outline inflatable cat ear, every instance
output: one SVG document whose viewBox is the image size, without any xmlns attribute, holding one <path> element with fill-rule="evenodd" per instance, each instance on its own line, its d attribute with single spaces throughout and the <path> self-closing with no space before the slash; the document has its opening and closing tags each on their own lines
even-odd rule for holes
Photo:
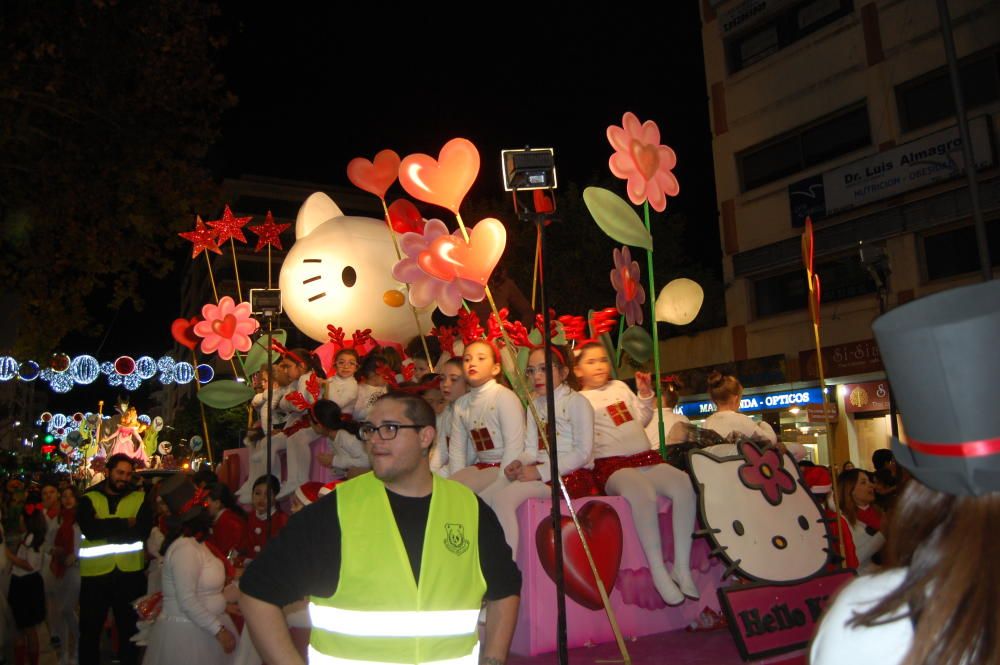
<svg viewBox="0 0 1000 665">
<path fill-rule="evenodd" d="M 701 450 L 692 451 L 688 460 L 699 494 L 700 517 L 714 546 L 713 552 L 728 563 L 727 574 L 736 571 L 754 580 L 782 584 L 799 582 L 822 572 L 829 560 L 830 546 L 825 521 L 803 482 L 797 466 L 789 455 L 782 455 L 774 448 L 762 449 L 747 439 L 738 444 L 739 455 L 720 458 Z"/>
<path fill-rule="evenodd" d="M 343 212 L 332 199 L 324 193 L 316 192 L 309 196 L 300 209 L 296 218 L 295 231 L 295 236 L 297 240 L 309 235 L 326 221 L 344 216 Z"/>
</svg>

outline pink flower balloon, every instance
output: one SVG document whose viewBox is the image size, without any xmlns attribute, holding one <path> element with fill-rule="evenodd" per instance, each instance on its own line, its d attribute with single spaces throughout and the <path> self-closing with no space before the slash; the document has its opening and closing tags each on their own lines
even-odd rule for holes
<svg viewBox="0 0 1000 665">
<path fill-rule="evenodd" d="M 251 303 L 244 302 L 237 305 L 230 296 L 224 296 L 217 305 L 209 303 L 203 306 L 202 313 L 204 320 L 197 323 L 194 328 L 194 333 L 202 338 L 201 351 L 206 354 L 216 352 L 224 360 L 230 360 L 236 351 L 248 352 L 252 345 L 249 335 L 256 331 L 260 325 L 251 316 Z"/>
<path fill-rule="evenodd" d="M 660 143 L 660 130 L 651 119 L 642 124 L 632 112 L 626 112 L 623 116 L 623 127 L 612 125 L 607 128 L 607 138 L 616 152 L 609 158 L 609 168 L 615 176 L 627 180 L 628 195 L 633 204 L 640 205 L 646 201 L 657 211 L 662 212 L 666 206 L 666 196 L 676 196 L 679 192 L 679 183 L 671 171 L 676 165 L 676 155 L 672 149 Z"/>
</svg>

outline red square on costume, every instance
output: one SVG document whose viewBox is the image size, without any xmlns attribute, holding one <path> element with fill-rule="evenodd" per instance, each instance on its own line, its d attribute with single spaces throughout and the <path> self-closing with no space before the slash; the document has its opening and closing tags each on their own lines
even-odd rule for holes
<svg viewBox="0 0 1000 665">
<path fill-rule="evenodd" d="M 610 417 L 616 426 L 620 426 L 635 419 L 624 402 L 620 401 L 605 407 Z"/>
<path fill-rule="evenodd" d="M 479 452 L 495 449 L 495 445 L 487 428 L 480 428 L 471 431 L 470 434 L 472 438 L 475 449 Z"/>
</svg>

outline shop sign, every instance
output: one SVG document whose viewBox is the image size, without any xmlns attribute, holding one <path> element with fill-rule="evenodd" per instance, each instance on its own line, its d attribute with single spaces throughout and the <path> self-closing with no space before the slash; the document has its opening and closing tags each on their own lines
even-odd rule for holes
<svg viewBox="0 0 1000 665">
<path fill-rule="evenodd" d="M 844 395 L 845 413 L 889 411 L 889 385 L 887 381 L 875 381 L 857 384 L 844 384 L 845 391 Z"/>
<path fill-rule="evenodd" d="M 854 342 L 821 348 L 826 378 L 880 371 L 884 369 L 877 344 L 873 338 Z M 815 349 L 800 352 L 799 357 L 801 376 L 801 380 L 817 380 L 819 375 Z"/>
<path fill-rule="evenodd" d="M 785 409 L 793 407 L 802 407 L 812 403 L 822 403 L 822 392 L 818 387 L 791 391 L 760 394 L 745 396 L 740 401 L 740 412 L 753 412 Z M 681 403 L 674 409 L 675 413 L 680 413 L 688 417 L 701 417 L 709 415 L 716 411 L 716 405 L 711 401 Z"/>
<path fill-rule="evenodd" d="M 802 227 L 807 216 L 815 222 L 840 212 L 889 198 L 938 182 L 959 178 L 965 173 L 965 165 L 959 128 L 953 126 L 830 171 L 803 179 L 790 185 L 788 191 L 793 226 Z M 994 163 L 987 116 L 980 116 L 969 121 L 969 131 L 973 156 L 977 170 L 991 168 Z"/>
<path fill-rule="evenodd" d="M 839 411 L 836 403 L 818 403 L 806 405 L 806 412 L 809 423 L 817 423 L 834 422 L 838 421 Z M 824 407 L 826 414 L 824 418 Z"/>
</svg>

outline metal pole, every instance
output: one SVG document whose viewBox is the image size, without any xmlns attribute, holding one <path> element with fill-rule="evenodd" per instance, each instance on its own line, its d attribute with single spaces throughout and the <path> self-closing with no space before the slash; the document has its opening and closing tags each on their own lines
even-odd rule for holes
<svg viewBox="0 0 1000 665">
<path fill-rule="evenodd" d="M 986 229 L 981 207 L 976 169 L 961 85 L 950 15 L 946 0 L 937 0 L 937 5 L 944 44 L 961 141 L 978 249 L 980 264 L 983 280 L 988 282 L 992 277 L 992 265 L 990 257 Z"/>
<path fill-rule="evenodd" d="M 265 425 L 266 447 L 266 453 L 267 457 L 266 466 L 267 481 L 268 487 L 266 508 L 267 514 L 267 526 L 265 538 L 266 543 L 271 535 L 271 525 L 272 499 L 270 489 L 270 478 L 272 474 L 272 464 L 271 460 L 272 448 L 272 427 L 273 393 L 272 332 L 273 314 L 266 314 L 267 322 L 267 329 L 266 364 L 268 376 L 267 399 L 267 413 Z M 254 479 L 249 479 L 252 484 Z"/>
<path fill-rule="evenodd" d="M 562 541 L 561 502 L 559 483 L 560 477 L 557 452 L 555 402 L 553 380 L 552 349 L 550 339 L 550 315 L 547 303 L 547 294 L 545 274 L 546 243 L 545 236 L 545 215 L 535 212 L 535 221 L 538 232 L 540 249 L 538 263 L 539 290 L 543 321 L 542 341 L 546 370 L 546 395 L 547 417 L 546 427 L 551 478 L 551 515 L 554 538 L 557 610 L 557 639 L 559 663 L 564 665 L 568 663 L 567 629 Z"/>
</svg>

